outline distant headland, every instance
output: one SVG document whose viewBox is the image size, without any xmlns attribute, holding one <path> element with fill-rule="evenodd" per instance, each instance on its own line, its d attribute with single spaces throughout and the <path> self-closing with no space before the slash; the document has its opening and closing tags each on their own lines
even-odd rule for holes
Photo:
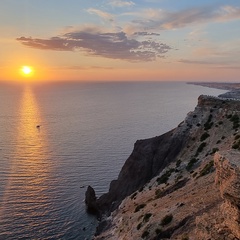
<svg viewBox="0 0 240 240">
<path fill-rule="evenodd" d="M 197 85 L 205 87 L 220 89 L 225 90 L 231 91 L 240 90 L 240 83 L 235 83 L 219 82 L 187 82 L 187 84 Z"/>
<path fill-rule="evenodd" d="M 201 86 L 206 87 L 220 89 L 229 91 L 223 94 L 219 95 L 219 97 L 231 99 L 240 99 L 240 83 L 235 83 L 217 82 L 187 82 L 187 84 L 189 84 Z"/>
</svg>

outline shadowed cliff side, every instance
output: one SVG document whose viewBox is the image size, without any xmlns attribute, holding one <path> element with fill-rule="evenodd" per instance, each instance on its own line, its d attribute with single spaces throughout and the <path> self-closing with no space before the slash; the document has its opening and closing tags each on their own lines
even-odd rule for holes
<svg viewBox="0 0 240 240">
<path fill-rule="evenodd" d="M 132 153 L 125 163 L 118 177 L 118 179 L 111 182 L 109 192 L 101 196 L 97 201 L 99 208 L 104 211 L 108 210 L 112 211 L 115 210 L 124 198 L 143 186 L 151 179 L 155 176 L 163 169 L 172 161 L 176 159 L 177 155 L 184 146 L 188 135 L 187 131 L 181 134 L 179 134 L 178 128 L 160 136 L 145 140 L 140 140 L 135 143 L 134 149 Z"/>
</svg>

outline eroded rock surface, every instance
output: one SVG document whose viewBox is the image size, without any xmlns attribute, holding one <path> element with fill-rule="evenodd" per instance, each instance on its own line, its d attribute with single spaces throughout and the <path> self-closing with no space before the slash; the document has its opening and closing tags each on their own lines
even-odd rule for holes
<svg viewBox="0 0 240 240">
<path fill-rule="evenodd" d="M 220 189 L 221 195 L 224 200 L 224 202 L 221 207 L 222 216 L 226 225 L 232 232 L 237 238 L 240 238 L 240 152 L 232 150 L 231 151 L 227 151 L 216 153 L 214 161 L 215 161 L 216 171 L 216 183 L 220 185 Z"/>
</svg>

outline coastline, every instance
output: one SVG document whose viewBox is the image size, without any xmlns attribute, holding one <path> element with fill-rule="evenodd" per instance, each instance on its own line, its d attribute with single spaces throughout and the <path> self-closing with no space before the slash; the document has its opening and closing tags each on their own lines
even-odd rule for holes
<svg viewBox="0 0 240 240">
<path fill-rule="evenodd" d="M 222 94 L 218 95 L 218 97 L 230 99 L 240 99 L 240 83 L 230 83 L 222 82 L 224 83 L 216 82 L 187 82 L 187 84 L 190 84 L 205 87 L 219 89 L 223 90 L 227 90 L 228 91 Z"/>
<path fill-rule="evenodd" d="M 240 83 L 235 83 L 219 82 L 187 82 L 187 84 L 195 85 L 200 86 L 212 88 L 224 90 L 231 91 L 237 91 L 239 90 L 240 92 Z"/>
<path fill-rule="evenodd" d="M 132 201 L 138 193 L 145 189 L 149 182 L 152 182 L 155 177 L 163 172 L 174 162 L 176 162 L 181 152 L 187 151 L 189 138 L 196 138 L 192 136 L 192 124 L 196 121 L 194 112 L 190 112 L 183 123 L 182 123 L 176 128 L 158 137 L 139 141 L 136 142 L 132 153 L 125 163 L 121 171 L 117 180 L 112 181 L 110 188 L 108 193 L 103 195 L 97 200 L 95 194 L 93 197 L 93 203 L 104 216 L 100 222 L 96 233 L 101 236 L 110 229 L 116 230 L 118 227 L 114 223 L 114 219 L 119 215 L 120 209 L 123 209 L 123 202 L 129 201 L 129 195 L 131 200 Z M 233 93 L 235 98 L 240 96 L 240 92 L 238 87 L 240 84 L 216 83 L 202 83 L 199 82 L 195 83 L 186 83 L 189 84 L 198 85 L 206 87 L 228 90 L 230 91 L 221 95 L 221 98 L 230 98 Z M 195 110 L 197 113 L 200 107 L 204 113 L 206 106 L 211 113 L 214 104 L 219 105 L 220 106 L 216 107 L 220 109 L 222 104 L 226 104 L 223 100 L 219 99 L 219 100 L 206 96 L 199 97 L 199 103 Z M 156 173 L 148 172 L 149 166 L 156 168 L 157 164 L 153 159 L 156 158 L 157 153 L 158 162 L 162 163 L 157 168 Z M 183 182 L 180 181 L 180 188 L 184 188 L 189 180 L 189 177 L 183 179 Z M 100 238 L 96 237 L 96 239 L 113 239 L 115 235 Z M 163 194 L 167 195 L 176 190 L 168 190 Z M 121 218 L 125 218 L 126 211 L 121 212 Z M 174 154 L 169 156 L 169 151 L 173 151 L 172 145 L 174 148 Z M 164 150 L 159 152 L 159 145 Z M 226 105 L 226 110 L 231 104 L 231 103 Z M 200 115 L 199 116 L 198 121 L 202 121 Z M 218 197 L 213 201 L 220 201 Z M 185 226 L 187 221 L 183 221 Z M 136 176 L 135 172 L 140 173 Z M 127 185 L 131 186 L 126 189 Z M 235 103 L 237 107 L 239 103 Z M 154 180 L 158 181 L 159 178 Z M 206 113 L 204 115 L 206 118 Z"/>
</svg>

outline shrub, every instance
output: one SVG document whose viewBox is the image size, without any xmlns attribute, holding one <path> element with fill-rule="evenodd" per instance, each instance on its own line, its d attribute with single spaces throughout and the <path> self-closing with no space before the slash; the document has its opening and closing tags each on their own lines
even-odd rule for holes
<svg viewBox="0 0 240 240">
<path fill-rule="evenodd" d="M 211 122 L 212 118 L 212 114 L 210 114 L 207 121 L 204 125 L 204 129 L 207 130 L 211 129 L 212 125 L 213 127 L 213 122 Z"/>
<path fill-rule="evenodd" d="M 150 233 L 146 230 L 147 231 L 144 231 L 141 237 L 144 238 L 146 238 L 149 234 Z"/>
<path fill-rule="evenodd" d="M 180 166 L 182 161 L 179 159 L 176 163 L 176 167 L 179 167 Z"/>
<path fill-rule="evenodd" d="M 200 152 L 204 151 L 203 150 L 206 146 L 207 145 L 206 142 L 202 142 L 198 148 L 196 154 L 197 156 Z"/>
<path fill-rule="evenodd" d="M 144 216 L 143 221 L 148 222 L 150 218 L 152 215 L 151 213 L 146 213 Z"/>
<path fill-rule="evenodd" d="M 213 160 L 211 161 L 207 164 L 206 164 L 202 170 L 200 171 L 199 176 L 200 177 L 208 174 L 213 171 L 213 168 L 214 164 Z"/>
<path fill-rule="evenodd" d="M 168 180 L 172 173 L 173 171 L 174 173 L 174 169 L 169 169 L 168 171 L 164 173 L 161 177 L 157 178 L 157 180 L 158 184 L 162 184 L 165 183 L 166 184 Z"/>
<path fill-rule="evenodd" d="M 136 192 L 132 194 L 130 198 L 133 199 L 136 197 L 137 193 L 138 192 Z"/>
<path fill-rule="evenodd" d="M 146 205 L 147 204 L 142 204 L 138 205 L 135 209 L 135 212 L 137 212 L 144 208 Z"/>
<path fill-rule="evenodd" d="M 139 223 L 137 226 L 137 230 L 138 230 L 142 227 L 142 223 Z"/>
<path fill-rule="evenodd" d="M 233 124 L 233 129 L 238 129 L 240 127 L 239 120 L 240 120 L 238 115 L 236 114 L 232 116 L 231 116 L 230 120 Z"/>
<path fill-rule="evenodd" d="M 239 147 L 240 146 L 236 143 L 232 145 L 233 150 L 234 149 L 238 149 Z"/>
<path fill-rule="evenodd" d="M 194 179 L 197 175 L 197 172 L 194 172 L 192 176 L 193 176 Z"/>
<path fill-rule="evenodd" d="M 220 150 L 217 148 L 213 148 L 211 154 L 212 155 L 216 153 L 216 152 Z"/>
<path fill-rule="evenodd" d="M 181 239 L 182 240 L 189 240 L 189 237 L 185 234 L 184 234 Z"/>
<path fill-rule="evenodd" d="M 237 149 L 240 150 L 240 138 L 239 140 L 234 142 L 232 146 L 233 149 Z"/>
<path fill-rule="evenodd" d="M 162 197 L 162 191 L 159 189 L 158 188 L 155 192 L 155 199 L 157 199 L 161 197 Z"/>
<path fill-rule="evenodd" d="M 198 161 L 196 158 L 192 158 L 189 162 L 187 166 L 186 167 L 187 170 L 190 171 L 195 163 Z"/>
<path fill-rule="evenodd" d="M 239 122 L 239 116 L 236 114 L 232 116 L 231 117 L 230 121 L 235 122 Z"/>
<path fill-rule="evenodd" d="M 204 132 L 201 137 L 200 140 L 201 142 L 207 139 L 210 135 L 206 132 Z"/>
<path fill-rule="evenodd" d="M 211 122 L 213 116 L 212 115 L 211 113 L 208 118 L 207 122 Z"/>
<path fill-rule="evenodd" d="M 239 143 L 234 143 L 232 146 L 233 149 L 239 149 L 240 147 Z"/>
<path fill-rule="evenodd" d="M 240 138 L 240 135 L 236 135 L 234 139 L 236 140 Z"/>
<path fill-rule="evenodd" d="M 221 125 L 223 124 L 223 121 L 219 121 L 218 124 Z"/>
<path fill-rule="evenodd" d="M 233 125 L 233 129 L 236 130 L 240 127 L 239 123 L 234 123 Z"/>
<path fill-rule="evenodd" d="M 176 179 L 176 181 L 178 181 L 184 177 L 182 175 L 178 175 Z"/>
<path fill-rule="evenodd" d="M 174 215 L 171 214 L 167 215 L 164 217 L 163 218 L 161 221 L 161 225 L 163 226 L 167 225 L 172 221 L 173 217 L 173 216 Z"/>
<path fill-rule="evenodd" d="M 155 230 L 155 231 L 158 236 L 160 233 L 162 233 L 162 230 L 158 228 Z"/>
<path fill-rule="evenodd" d="M 211 129 L 212 125 L 213 127 L 213 122 L 208 122 L 204 124 L 204 130 L 206 130 L 206 131 L 210 129 Z"/>
</svg>

